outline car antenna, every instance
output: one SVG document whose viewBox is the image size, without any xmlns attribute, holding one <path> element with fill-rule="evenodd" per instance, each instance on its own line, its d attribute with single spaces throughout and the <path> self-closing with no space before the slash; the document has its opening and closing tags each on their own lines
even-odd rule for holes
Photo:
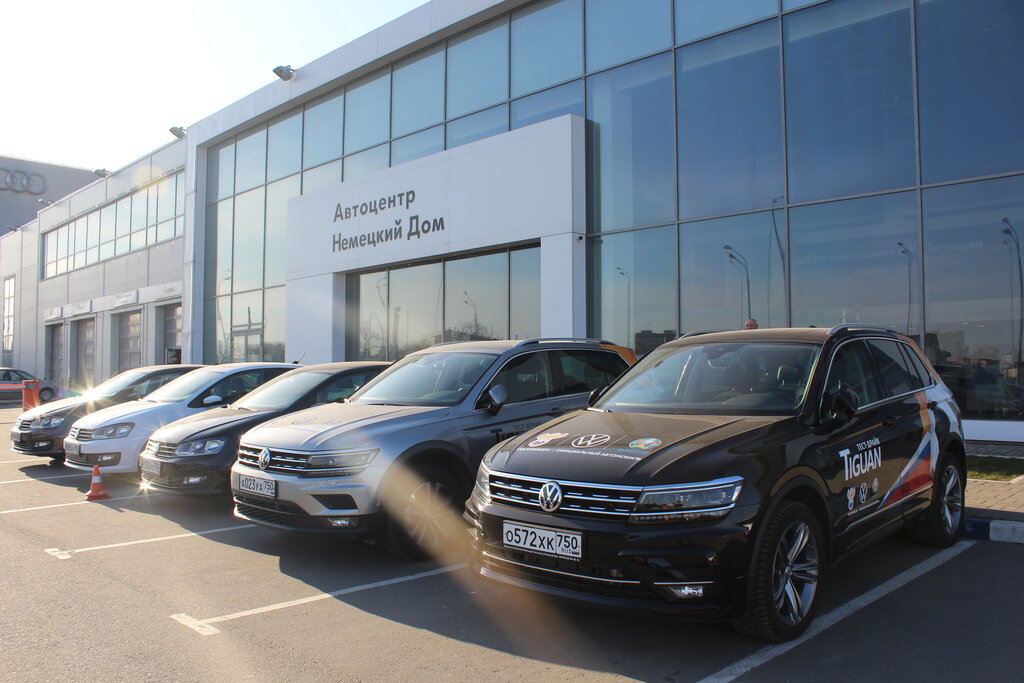
<svg viewBox="0 0 1024 683">
<path fill-rule="evenodd" d="M 299 364 L 306 354 L 306 352 L 303 352 L 297 360 L 292 361 L 292 364 L 298 365 Z"/>
</svg>

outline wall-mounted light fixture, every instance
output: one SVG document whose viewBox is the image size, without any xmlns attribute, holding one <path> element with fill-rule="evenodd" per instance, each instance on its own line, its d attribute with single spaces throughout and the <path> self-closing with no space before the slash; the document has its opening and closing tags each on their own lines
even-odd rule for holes
<svg viewBox="0 0 1024 683">
<path fill-rule="evenodd" d="M 108 170 L 101 168 L 93 171 L 95 175 L 100 176 L 98 177 L 104 178 L 112 174 Z"/>
<path fill-rule="evenodd" d="M 188 128 L 175 126 L 169 129 L 172 135 L 179 139 L 183 139 L 186 135 Z"/>
<path fill-rule="evenodd" d="M 45 206 L 49 206 L 55 203 L 53 200 L 50 200 L 42 198 L 38 198 L 37 201 L 41 204 Z"/>
<path fill-rule="evenodd" d="M 290 65 L 284 65 L 282 66 L 278 66 L 273 69 L 273 73 L 283 81 L 287 81 L 293 78 L 296 72 Z"/>
</svg>

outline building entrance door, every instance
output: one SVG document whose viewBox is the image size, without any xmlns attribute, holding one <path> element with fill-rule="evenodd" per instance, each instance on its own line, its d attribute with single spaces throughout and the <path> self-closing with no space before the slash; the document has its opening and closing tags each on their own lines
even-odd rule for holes
<svg viewBox="0 0 1024 683">
<path fill-rule="evenodd" d="M 73 360 L 74 371 L 73 376 L 73 385 L 76 391 L 84 391 L 94 386 L 95 382 L 95 319 L 79 320 L 74 323 L 75 341 L 75 354 Z"/>
</svg>

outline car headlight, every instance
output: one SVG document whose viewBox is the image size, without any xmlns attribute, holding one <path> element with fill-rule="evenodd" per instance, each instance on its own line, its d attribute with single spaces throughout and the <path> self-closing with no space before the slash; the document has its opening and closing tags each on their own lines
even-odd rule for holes
<svg viewBox="0 0 1024 683">
<path fill-rule="evenodd" d="M 37 429 L 42 429 L 55 427 L 60 425 L 64 421 L 67 416 L 65 415 L 51 415 L 34 418 L 30 424 L 30 428 Z"/>
<path fill-rule="evenodd" d="M 482 462 L 478 469 L 474 488 L 472 492 L 471 497 L 478 508 L 490 503 L 489 479 L 490 471 Z"/>
<path fill-rule="evenodd" d="M 93 431 L 92 439 L 108 439 L 121 438 L 129 435 L 134 427 L 134 423 L 118 423 L 99 428 Z"/>
<path fill-rule="evenodd" d="M 206 439 L 187 442 L 181 444 L 175 449 L 175 454 L 181 456 L 201 456 L 215 454 L 220 452 L 226 443 L 226 439 Z"/>
<path fill-rule="evenodd" d="M 357 474 L 363 471 L 378 453 L 379 449 L 338 452 L 310 456 L 307 461 L 306 468 L 301 475 L 309 477 L 343 476 Z"/>
<path fill-rule="evenodd" d="M 685 521 L 705 521 L 719 519 L 727 515 L 734 506 L 742 489 L 742 479 L 738 477 L 662 488 L 644 490 L 629 519 L 631 523 L 646 524 Z"/>
</svg>

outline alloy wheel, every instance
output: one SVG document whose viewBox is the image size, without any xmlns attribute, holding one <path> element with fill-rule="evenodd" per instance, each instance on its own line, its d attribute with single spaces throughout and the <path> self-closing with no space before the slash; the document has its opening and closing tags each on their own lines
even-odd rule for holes
<svg viewBox="0 0 1024 683">
<path fill-rule="evenodd" d="M 812 531 L 808 524 L 802 521 L 796 521 L 788 527 L 781 536 L 776 550 L 773 569 L 773 600 L 779 616 L 787 625 L 796 625 L 802 622 L 809 613 L 817 590 L 819 566 L 817 544 Z"/>
<path fill-rule="evenodd" d="M 942 509 L 945 531 L 949 534 L 955 534 L 960 526 L 963 509 L 963 494 L 959 471 L 953 464 L 946 468 L 943 477 Z"/>
</svg>

